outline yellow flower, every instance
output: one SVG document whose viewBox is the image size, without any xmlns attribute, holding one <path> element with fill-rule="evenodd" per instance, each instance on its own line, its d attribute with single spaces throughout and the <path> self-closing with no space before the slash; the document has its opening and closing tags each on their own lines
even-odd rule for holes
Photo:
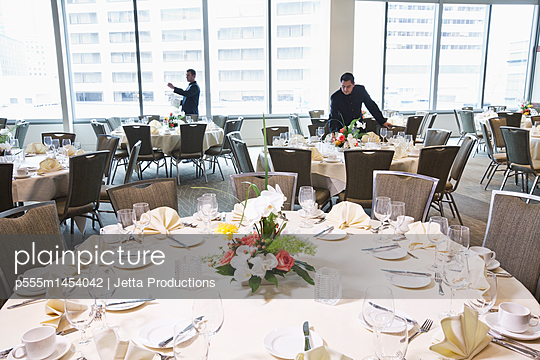
<svg viewBox="0 0 540 360">
<path fill-rule="evenodd" d="M 219 223 L 217 227 L 214 229 L 214 233 L 218 234 L 222 234 L 231 235 L 237 233 L 239 228 L 235 225 L 230 223 Z"/>
</svg>

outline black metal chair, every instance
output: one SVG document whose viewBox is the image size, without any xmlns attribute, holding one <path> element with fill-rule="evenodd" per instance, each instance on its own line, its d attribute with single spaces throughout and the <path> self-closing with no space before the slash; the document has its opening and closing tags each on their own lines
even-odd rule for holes
<svg viewBox="0 0 540 360">
<path fill-rule="evenodd" d="M 250 186 L 250 183 L 256 185 L 260 191 L 264 190 L 265 184 L 265 172 L 253 172 L 247 173 L 230 175 L 233 194 L 236 198 L 243 202 L 247 198 L 253 198 L 257 197 L 255 191 L 251 190 L 248 197 L 248 190 Z M 274 187 L 278 184 L 286 199 L 283 205 L 283 209 L 293 211 L 294 209 L 294 199 L 296 198 L 297 178 L 297 173 L 269 172 L 268 175 L 268 185 Z"/>
<path fill-rule="evenodd" d="M 164 165 L 166 174 L 168 178 L 168 171 L 164 153 L 160 150 L 154 150 L 152 145 L 151 138 L 150 126 L 146 125 L 127 125 L 123 126 L 128 142 L 130 149 L 134 146 L 137 141 L 141 140 L 142 143 L 138 159 L 138 163 L 145 162 L 147 163 L 145 167 L 140 169 L 140 173 L 147 169 L 152 163 L 156 163 L 156 179 L 159 174 L 159 168 Z M 159 165 L 161 160 L 163 160 L 163 164 Z"/>
<path fill-rule="evenodd" d="M 224 126 L 224 137 L 222 143 L 211 147 L 205 151 L 205 155 L 211 156 L 211 162 L 213 166 L 213 173 L 215 173 L 215 168 L 217 163 L 223 181 L 224 179 L 223 175 L 218 159 L 219 157 L 223 157 L 227 164 L 227 159 L 230 159 L 236 171 L 236 166 L 233 159 L 231 155 L 231 146 L 228 139 L 227 134 L 234 132 L 240 132 L 243 122 L 243 118 L 241 117 L 235 120 L 227 120 Z"/>
<path fill-rule="evenodd" d="M 500 128 L 503 126 L 506 126 L 506 118 L 492 118 L 488 120 L 492 136 L 494 148 L 495 152 L 499 153 L 500 152 L 504 152 L 505 145 Z"/>
<path fill-rule="evenodd" d="M 90 123 L 97 137 L 100 135 L 106 135 L 107 133 L 105 127 L 106 126 L 102 123 L 99 123 L 97 120 L 93 119 Z"/>
<path fill-rule="evenodd" d="M 254 168 L 249 153 L 246 143 L 232 136 L 232 133 L 228 135 L 228 136 L 232 146 L 231 150 L 233 155 L 235 159 L 236 166 L 238 173 L 250 173 L 254 172 Z"/>
<path fill-rule="evenodd" d="M 15 130 L 15 132 L 14 137 L 19 140 L 19 146 L 23 149 L 25 140 L 27 134 L 30 123 L 26 122 L 23 122 L 18 124 Z"/>
<path fill-rule="evenodd" d="M 433 128 L 434 123 L 438 115 L 437 113 L 432 113 L 434 114 L 428 114 L 424 119 L 420 129 L 419 128 L 420 135 L 421 136 L 416 138 L 415 143 L 423 143 L 425 139 L 427 131 L 432 128 Z"/>
<path fill-rule="evenodd" d="M 218 126 L 222 128 L 224 128 L 225 124 L 227 120 L 227 116 L 225 115 L 213 115 L 212 119 L 214 123 Z"/>
<path fill-rule="evenodd" d="M 325 114 L 324 113 L 324 110 L 312 110 L 308 112 L 310 113 L 309 114 L 311 119 L 320 119 L 321 115 Z"/>
<path fill-rule="evenodd" d="M 65 138 L 70 140 L 72 144 L 74 143 L 76 138 L 76 134 L 75 133 L 63 132 L 46 132 L 41 134 L 42 142 L 43 143 L 44 143 L 44 139 L 46 136 L 50 136 L 53 140 L 58 139 L 60 143 L 60 146 L 62 146 L 62 142 Z"/>
<path fill-rule="evenodd" d="M 107 186 L 111 181 L 111 177 L 110 175 L 112 170 L 112 166 L 114 161 L 114 156 L 120 140 L 119 138 L 111 135 L 102 134 L 97 137 L 96 151 L 100 151 L 105 150 L 109 151 L 106 164 L 105 170 L 103 175 L 107 178 Z"/>
<path fill-rule="evenodd" d="M 293 129 L 295 130 L 298 135 L 304 136 L 300 123 L 298 114 L 290 114 L 289 116 L 289 120 Z"/>
<path fill-rule="evenodd" d="M 2 212 L 13 208 L 14 206 L 12 192 L 13 163 L 0 163 L 0 189 L 2 189 L 0 197 L 0 212 Z"/>
<path fill-rule="evenodd" d="M 405 131 L 406 135 L 412 135 L 414 143 L 418 134 L 418 131 L 424 118 L 424 116 L 420 115 L 417 115 L 413 116 L 408 116 Z"/>
<path fill-rule="evenodd" d="M 204 156 L 203 143 L 207 124 L 203 123 L 191 123 L 189 124 L 181 124 L 180 126 L 181 144 L 180 149 L 172 152 L 171 157 L 171 177 L 172 175 L 172 160 L 175 160 L 177 172 L 177 181 L 180 185 L 180 178 L 178 164 L 185 159 L 193 161 L 196 167 L 196 173 L 198 177 L 199 171 L 204 172 L 205 181 L 208 182 L 206 170 L 204 162 Z"/>
<path fill-rule="evenodd" d="M 0 118 L 0 130 L 4 129 L 6 127 L 7 123 L 7 118 Z"/>
<path fill-rule="evenodd" d="M 289 127 L 285 126 L 276 126 L 272 127 L 267 127 L 266 130 L 266 143 L 268 146 L 272 146 L 273 137 L 276 136 L 280 136 L 281 133 L 288 133 L 289 131 Z M 264 136 L 264 129 L 261 129 L 261 130 Z"/>
<path fill-rule="evenodd" d="M 424 142 L 424 147 L 437 146 L 439 146 L 446 145 L 451 135 L 451 131 L 447 130 L 439 129 L 428 129 L 426 135 Z"/>
<path fill-rule="evenodd" d="M 480 183 L 481 185 L 486 176 L 488 176 L 488 180 L 484 188 L 486 190 L 492 179 L 496 171 L 506 171 L 506 168 L 499 170 L 499 166 L 507 163 L 506 153 L 495 153 L 492 146 L 489 136 L 488 132 L 487 127 L 484 122 L 480 122 L 481 131 L 485 140 L 485 143 L 488 156 L 491 161 L 481 179 Z"/>
<path fill-rule="evenodd" d="M 520 128 L 521 126 L 522 113 L 504 112 L 499 112 L 498 115 L 499 118 L 505 118 L 506 120 L 506 126 Z"/>
<path fill-rule="evenodd" d="M 109 127 L 110 131 L 113 131 L 122 126 L 121 119 L 118 117 L 112 117 L 110 118 L 106 118 L 106 121 Z"/>
</svg>

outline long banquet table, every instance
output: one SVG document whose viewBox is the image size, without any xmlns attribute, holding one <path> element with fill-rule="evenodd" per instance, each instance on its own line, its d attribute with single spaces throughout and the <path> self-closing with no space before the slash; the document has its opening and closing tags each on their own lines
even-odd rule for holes
<svg viewBox="0 0 540 360">
<path fill-rule="evenodd" d="M 349 236 L 342 240 L 334 241 L 312 240 L 319 248 L 316 257 L 298 256 L 318 268 L 325 266 L 342 268 L 343 274 L 343 299 L 335 306 L 320 304 L 313 300 L 314 287 L 305 283 L 295 274 L 288 274 L 286 280 L 280 279 L 280 286 L 277 290 L 272 286 L 262 286 L 256 294 L 251 297 L 249 288 L 234 283 L 228 284 L 231 278 L 218 275 L 210 268 L 203 269 L 203 279 L 214 279 L 222 286 L 227 286 L 238 298 L 232 299 L 225 294 L 223 302 L 225 318 L 222 329 L 211 339 L 210 358 L 219 360 L 276 359 L 263 348 L 263 338 L 272 330 L 282 327 L 299 327 L 308 319 L 312 330 L 319 334 L 326 345 L 355 359 L 360 359 L 373 353 L 373 338 L 371 332 L 362 327 L 358 319 L 361 310 L 364 291 L 369 285 L 380 284 L 390 287 L 394 293 L 395 308 L 405 312 L 422 324 L 426 318 L 434 319 L 434 327 L 429 333 L 421 335 L 411 342 L 406 355 L 406 359 L 440 359 L 439 355 L 429 350 L 433 334 L 439 329 L 438 313 L 449 308 L 449 289 L 445 287 L 446 295 L 441 298 L 437 293 L 437 286 L 433 282 L 424 288 L 414 290 L 395 287 L 386 281 L 380 268 L 417 270 L 424 271 L 425 265 L 433 261 L 433 250 L 427 249 L 413 250 L 418 260 L 408 257 L 398 260 L 381 260 L 357 249 L 375 244 L 372 236 Z M 136 342 L 139 330 L 151 321 L 175 317 L 189 319 L 192 301 L 188 299 L 152 300 L 139 308 L 118 312 L 108 312 L 108 322 L 119 326 L 119 334 Z M 3 326 L 0 338 L 0 350 L 18 344 L 21 334 L 31 328 L 39 325 L 44 313 L 44 301 L 11 310 L 5 308 L 22 300 L 13 297 L 0 311 L 0 322 Z M 540 306 L 522 284 L 514 278 L 499 278 L 497 306 L 500 302 L 511 300 L 529 307 L 533 313 L 540 313 Z M 177 258 L 187 255 L 201 255 L 212 253 L 225 243 L 207 241 L 188 250 L 169 246 L 164 240 L 153 246 L 166 251 L 167 255 Z M 517 354 L 491 343 L 474 359 L 517 359 Z M 150 277 L 158 272 L 156 264 L 137 270 L 118 270 L 119 276 L 127 277 L 138 272 Z M 286 212 L 290 229 L 298 229 L 300 218 L 297 212 Z M 90 343 L 83 352 L 88 360 L 99 359 L 94 344 Z M 536 339 L 527 345 L 540 350 L 540 342 Z M 170 266 L 160 271 L 174 275 L 174 269 Z M 67 335 L 73 342 L 79 338 L 79 333 Z M 195 233 L 197 229 L 185 228 L 180 233 Z M 184 220 L 202 226 L 200 222 L 191 217 Z M 351 229 L 350 233 L 365 234 L 370 232 Z M 316 231 L 325 227 L 324 222 L 308 232 Z M 458 297 L 463 298 L 465 291 L 457 290 Z M 454 308 L 465 300 L 455 299 Z M 74 358 L 69 352 L 62 360 Z M 96 323 L 87 331 L 91 336 Z M 64 319 L 58 329 L 67 326 Z M 416 325 L 408 335 L 418 330 Z"/>
</svg>

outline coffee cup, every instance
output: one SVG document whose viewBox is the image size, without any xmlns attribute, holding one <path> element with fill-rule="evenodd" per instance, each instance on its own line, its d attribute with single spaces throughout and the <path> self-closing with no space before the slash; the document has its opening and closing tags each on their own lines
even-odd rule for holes
<svg viewBox="0 0 540 360">
<path fill-rule="evenodd" d="M 476 246 L 474 246 L 469 248 L 469 252 L 470 251 L 474 254 L 479 255 L 484 261 L 486 265 L 492 260 L 494 260 L 497 254 L 493 251 L 484 247 Z"/>
<path fill-rule="evenodd" d="M 28 359 L 37 359 L 35 360 L 43 359 L 53 354 L 57 346 L 56 341 L 56 332 L 54 328 L 50 326 L 42 326 L 40 327 L 32 328 L 24 333 L 21 338 L 21 344 L 14 347 L 11 354 L 15 359 L 27 358 Z"/>
<path fill-rule="evenodd" d="M 532 314 L 528 308 L 520 304 L 509 302 L 499 304 L 498 319 L 499 324 L 506 330 L 517 333 L 522 333 L 528 330 L 532 326 L 537 326 L 539 322 L 539 316 Z"/>
<path fill-rule="evenodd" d="M 328 160 L 332 161 L 336 161 L 337 159 L 337 155 L 338 154 L 332 153 L 328 155 Z"/>
<path fill-rule="evenodd" d="M 24 167 L 20 167 L 22 168 L 17 169 L 17 175 L 20 176 L 26 176 L 28 173 L 28 168 Z"/>
</svg>

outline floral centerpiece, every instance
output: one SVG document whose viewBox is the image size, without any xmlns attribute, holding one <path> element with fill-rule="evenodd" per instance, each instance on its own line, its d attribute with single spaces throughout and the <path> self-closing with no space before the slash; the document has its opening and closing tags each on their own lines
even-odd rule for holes
<svg viewBox="0 0 540 360">
<path fill-rule="evenodd" d="M 4 156 L 5 152 L 11 150 L 11 144 L 10 142 L 13 137 L 12 133 L 17 127 L 17 125 L 9 129 L 10 128 L 5 128 L 1 130 L 0 131 L 0 156 Z"/>
<path fill-rule="evenodd" d="M 349 125 L 342 128 L 337 132 L 333 134 L 334 142 L 335 146 L 341 148 L 350 148 L 358 146 L 358 142 L 357 140 L 362 138 L 362 136 L 366 134 L 365 132 L 366 124 L 362 118 L 358 118 L 353 120 Z"/>
<path fill-rule="evenodd" d="M 533 105 L 528 101 L 526 102 L 524 102 L 519 105 L 520 109 L 520 112 L 527 116 L 531 115 L 531 110 L 533 109 Z"/>
<path fill-rule="evenodd" d="M 182 121 L 182 124 L 185 117 L 185 115 L 182 115 L 178 110 L 174 110 L 176 111 L 171 112 L 169 116 L 164 117 L 164 122 L 167 127 L 172 130 L 177 128 Z"/>
</svg>

